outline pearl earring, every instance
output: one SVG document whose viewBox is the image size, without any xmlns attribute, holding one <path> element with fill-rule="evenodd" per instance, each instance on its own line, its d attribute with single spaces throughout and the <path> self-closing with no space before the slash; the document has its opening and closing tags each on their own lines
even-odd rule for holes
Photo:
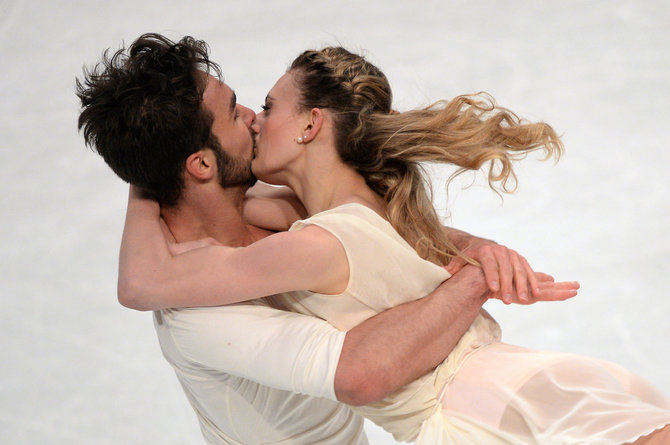
<svg viewBox="0 0 670 445">
<path fill-rule="evenodd" d="M 297 139 L 297 143 L 299 144 L 303 143 L 303 137 L 298 137 Z"/>
</svg>

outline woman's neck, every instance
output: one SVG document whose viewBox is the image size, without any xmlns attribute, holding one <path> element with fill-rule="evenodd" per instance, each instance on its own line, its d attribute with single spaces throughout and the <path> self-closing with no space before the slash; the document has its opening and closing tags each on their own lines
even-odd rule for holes
<svg viewBox="0 0 670 445">
<path fill-rule="evenodd" d="M 288 184 L 295 192 L 305 207 L 309 215 L 312 215 L 348 203 L 356 202 L 367 206 L 383 216 L 385 212 L 384 200 L 370 188 L 363 177 L 351 167 L 343 163 L 338 156 L 320 156 L 315 152 L 313 159 L 307 158 L 303 168 L 297 173 L 289 177 Z"/>
</svg>

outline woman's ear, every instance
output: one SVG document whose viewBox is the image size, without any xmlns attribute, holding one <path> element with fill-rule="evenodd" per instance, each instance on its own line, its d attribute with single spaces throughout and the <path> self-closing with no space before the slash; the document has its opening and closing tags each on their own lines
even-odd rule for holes
<svg viewBox="0 0 670 445">
<path fill-rule="evenodd" d="M 216 158 L 213 151 L 210 149 L 204 149 L 193 153 L 187 158 L 185 167 L 187 174 L 200 181 L 207 181 L 216 175 Z"/>
<path fill-rule="evenodd" d="M 308 122 L 303 131 L 303 143 L 307 143 L 314 139 L 317 136 L 321 129 L 324 121 L 324 112 L 319 108 L 311 108 L 308 118 Z"/>
</svg>

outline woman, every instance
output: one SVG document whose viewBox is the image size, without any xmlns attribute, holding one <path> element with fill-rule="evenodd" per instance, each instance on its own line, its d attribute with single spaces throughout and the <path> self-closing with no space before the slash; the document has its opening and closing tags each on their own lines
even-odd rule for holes
<svg viewBox="0 0 670 445">
<path fill-rule="evenodd" d="M 523 124 L 508 110 L 494 109 L 484 97 L 459 97 L 442 106 L 404 113 L 391 111 L 391 90 L 383 73 L 362 58 L 338 47 L 302 53 L 272 89 L 253 128 L 257 135 L 254 173 L 266 182 L 291 186 L 311 216 L 294 224 L 290 232 L 273 235 L 243 249 L 209 247 L 170 257 L 148 242 L 123 255 L 125 271 L 136 271 L 140 283 L 135 293 L 145 298 L 145 308 L 225 304 L 282 292 L 291 292 L 280 302 L 293 310 L 321 317 L 344 330 L 387 308 L 423 296 L 449 276 L 442 266 L 461 253 L 443 233 L 427 193 L 418 161 L 448 162 L 468 170 L 490 164 L 489 181 L 509 190 L 508 181 L 514 179 L 511 161 L 533 150 L 543 149 L 548 156 L 560 153 L 561 145 L 553 130 L 545 124 Z M 483 310 L 446 360 L 432 372 L 381 401 L 355 410 L 392 432 L 397 440 L 416 440 L 420 443 L 620 443 L 646 440 L 660 444 L 670 425 L 670 402 L 641 379 L 612 364 L 584 357 L 539 352 L 502 344 L 498 325 Z"/>
</svg>

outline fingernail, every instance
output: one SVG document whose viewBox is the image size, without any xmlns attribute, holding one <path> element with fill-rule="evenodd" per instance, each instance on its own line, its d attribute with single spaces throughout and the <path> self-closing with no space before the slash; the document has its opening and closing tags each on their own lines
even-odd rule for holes
<svg viewBox="0 0 670 445">
<path fill-rule="evenodd" d="M 491 285 L 494 291 L 499 289 L 498 283 L 497 281 L 493 281 L 492 280 Z"/>
<path fill-rule="evenodd" d="M 504 299 L 509 302 L 511 301 L 511 294 L 507 293 L 506 295 L 505 293 Z"/>
<path fill-rule="evenodd" d="M 524 292 L 520 294 L 520 299 L 525 302 L 528 301 L 527 293 Z"/>
</svg>

